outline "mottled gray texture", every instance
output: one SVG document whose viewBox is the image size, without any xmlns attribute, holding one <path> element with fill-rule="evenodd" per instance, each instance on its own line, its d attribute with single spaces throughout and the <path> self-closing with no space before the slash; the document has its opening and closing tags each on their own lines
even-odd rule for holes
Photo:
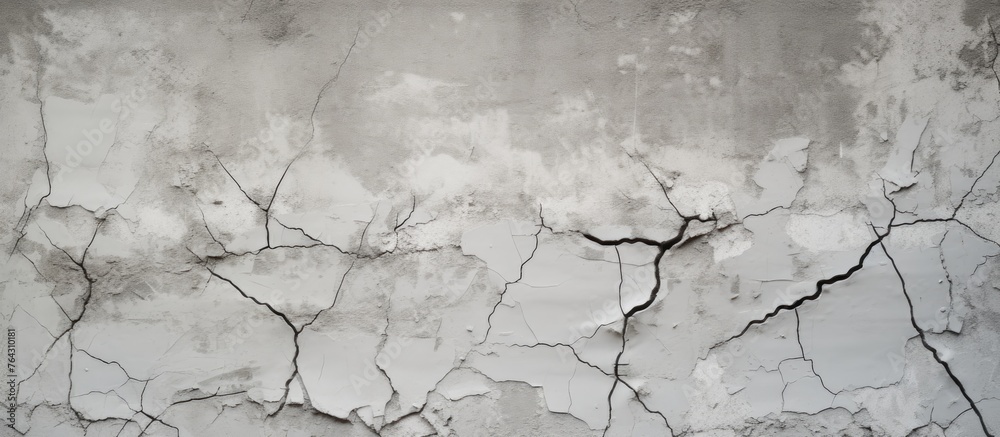
<svg viewBox="0 0 1000 437">
<path fill-rule="evenodd" d="M 996 64 L 1000 5 L 994 0 L 755 1 L 378 1 L 217 0 L 207 1 L 14 0 L 0 4 L 0 128 L 6 153 L 0 179 L 0 314 L 16 339 L 12 377 L 14 424 L 0 435 L 57 436 L 385 436 L 688 435 L 992 436 L 1000 433 L 1000 123 L 1000 77 Z"/>
</svg>

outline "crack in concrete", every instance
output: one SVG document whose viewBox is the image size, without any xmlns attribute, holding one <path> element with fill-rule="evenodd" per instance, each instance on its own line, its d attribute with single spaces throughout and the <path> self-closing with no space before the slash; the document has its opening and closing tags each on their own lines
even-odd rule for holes
<svg viewBox="0 0 1000 437">
<path fill-rule="evenodd" d="M 614 247 L 618 258 L 620 280 L 618 290 L 619 309 L 622 313 L 623 319 L 621 348 L 616 356 L 613 369 L 615 378 L 607 397 L 608 405 L 608 423 L 602 434 L 606 435 L 611 426 L 611 417 L 613 409 L 612 398 L 619 382 L 629 388 L 633 393 L 636 399 L 647 412 L 659 415 L 672 435 L 676 435 L 674 430 L 665 416 L 660 412 L 649 409 L 642 399 L 638 391 L 625 381 L 620 374 L 621 359 L 626 349 L 629 319 L 637 313 L 650 307 L 655 301 L 661 287 L 659 263 L 665 253 L 682 242 L 687 229 L 692 221 L 707 222 L 718 222 L 714 212 L 711 216 L 699 215 L 683 215 L 670 197 L 667 185 L 659 179 L 646 162 L 623 148 L 625 152 L 630 158 L 639 162 L 656 182 L 660 188 L 664 196 L 675 212 L 683 221 L 677 233 L 670 239 L 663 241 L 658 241 L 642 237 L 621 238 L 616 240 L 604 240 L 584 232 L 577 232 L 582 236 L 598 245 Z M 623 244 L 642 244 L 655 247 L 659 250 L 653 261 L 655 283 L 646 301 L 639 304 L 627 311 L 622 307 L 621 296 L 621 287 L 624 280 L 621 258 L 618 247 Z"/>
<path fill-rule="evenodd" d="M 846 272 L 817 281 L 815 292 L 797 299 L 791 303 L 778 305 L 775 309 L 767 313 L 761 318 L 752 320 L 737 334 L 712 346 L 711 349 L 741 336 L 754 326 L 759 325 L 776 316 L 783 311 L 796 309 L 806 302 L 818 299 L 823 291 L 823 287 L 843 281 L 849 278 L 863 266 L 865 260 L 875 246 L 879 245 L 891 232 L 892 228 L 913 225 L 921 223 L 944 222 L 956 222 L 961 224 L 977 235 L 987 241 L 992 241 L 981 236 L 973 229 L 956 218 L 966 199 L 972 193 L 979 182 L 993 165 L 1000 154 L 999 150 L 993 157 L 990 162 L 974 181 L 967 192 L 963 196 L 948 218 L 933 218 L 917 219 L 911 222 L 895 223 L 899 211 L 894 201 L 887 195 L 884 178 L 883 182 L 883 197 L 892 204 L 893 214 L 884 233 L 879 234 L 873 225 L 872 229 L 877 237 L 866 248 L 855 265 L 851 266 Z"/>
<path fill-rule="evenodd" d="M 949 222 L 957 222 L 978 236 L 986 241 L 993 241 L 980 236 L 973 228 L 956 218 L 958 213 L 979 182 L 994 164 L 1000 155 L 1000 151 L 993 155 L 990 162 L 973 182 L 968 190 L 963 196 L 948 217 L 916 219 L 910 222 L 895 223 L 899 210 L 893 200 L 889 197 L 883 180 L 883 197 L 893 206 L 893 213 L 884 233 L 880 234 L 874 225 L 870 223 L 873 232 L 876 236 L 875 240 L 870 243 L 860 257 L 858 263 L 852 266 L 845 272 L 817 281 L 815 292 L 797 299 L 791 303 L 778 305 L 774 310 L 765 314 L 762 318 L 752 320 L 737 334 L 710 347 L 710 350 L 742 336 L 754 326 L 762 324 L 786 310 L 795 310 L 797 319 L 796 329 L 798 334 L 798 308 L 807 301 L 816 300 L 821 296 L 824 286 L 829 285 L 846 280 L 863 267 L 864 262 L 867 257 L 876 246 L 880 246 L 883 251 L 889 258 L 903 286 L 903 290 L 909 306 L 911 323 L 916 330 L 924 347 L 932 352 L 936 361 L 944 367 L 949 376 L 958 387 L 970 405 L 970 409 L 976 413 L 986 435 L 992 437 L 978 408 L 948 364 L 938 356 L 938 351 L 927 342 L 925 333 L 916 322 L 914 314 L 914 307 L 909 295 L 905 289 L 905 282 L 897 266 L 885 247 L 883 240 L 897 227 L 910 226 L 922 223 Z M 799 340 L 799 345 L 804 357 L 804 350 Z M 829 389 L 823 384 L 824 388 Z"/>
<path fill-rule="evenodd" d="M 914 315 L 914 304 L 909 294 L 906 289 L 906 283 L 895 261 L 888 251 L 884 244 L 880 241 L 881 248 L 888 258 L 900 281 L 901 287 L 908 304 L 910 320 L 911 324 L 916 331 L 924 348 L 931 352 L 935 361 L 940 364 L 953 382 L 970 405 L 971 410 L 975 413 L 983 430 L 987 437 L 994 437 L 987 426 L 983 415 L 976 404 L 968 393 L 965 387 L 959 378 L 955 375 L 947 361 L 943 360 L 940 355 L 938 349 L 929 344 L 926 337 L 926 333 L 918 325 Z"/>
<path fill-rule="evenodd" d="M 285 167 L 278 181 L 266 206 L 256 200 L 245 191 L 239 182 L 226 167 L 219 158 L 207 145 L 203 145 L 216 159 L 225 172 L 233 181 L 248 200 L 249 200 L 263 212 L 265 220 L 264 227 L 266 235 L 266 244 L 265 248 L 272 248 L 269 222 L 271 218 L 271 209 L 276 198 L 280 187 L 290 168 L 301 156 L 305 149 L 304 149 L 294 156 Z"/>
<path fill-rule="evenodd" d="M 343 274 L 334 294 L 334 299 L 330 306 L 315 313 L 310 321 L 297 328 L 288 316 L 269 303 L 260 300 L 248 294 L 244 291 L 234 282 L 220 275 L 207 265 L 207 260 L 203 260 L 204 266 L 210 273 L 213 276 L 226 282 L 240 293 L 243 297 L 248 299 L 260 306 L 264 306 L 273 314 L 282 319 L 285 323 L 293 332 L 293 345 L 295 349 L 291 362 L 294 370 L 284 383 L 285 388 L 282 397 L 279 401 L 279 406 L 274 412 L 267 414 L 267 417 L 271 417 L 279 413 L 285 406 L 292 382 L 299 373 L 298 360 L 300 353 L 299 336 L 306 328 L 314 323 L 319 317 L 323 313 L 333 308 L 336 304 L 339 298 L 340 293 L 348 275 L 355 265 L 354 261 Z M 302 390 L 306 391 L 304 385 Z"/>
<path fill-rule="evenodd" d="M 683 216 L 684 221 L 680 227 L 676 235 L 670 239 L 663 241 L 658 241 L 641 237 L 637 237 L 623 238 L 615 240 L 604 240 L 587 233 L 580 233 L 587 239 L 597 244 L 604 246 L 618 246 L 622 244 L 643 244 L 655 247 L 659 250 L 653 262 L 655 273 L 655 283 L 648 299 L 642 303 L 632 308 L 624 314 L 626 319 L 647 308 L 652 305 L 656 298 L 661 286 L 661 281 L 659 275 L 659 262 L 666 253 L 668 251 L 683 240 L 686 231 L 689 225 L 692 221 L 707 222 L 714 222 L 717 218 L 713 215 L 708 218 L 704 218 L 697 216 Z"/>
<path fill-rule="evenodd" d="M 891 228 L 931 222 L 958 222 L 975 233 L 970 227 L 956 218 L 958 212 L 962 207 L 966 199 L 996 160 L 1000 152 L 998 152 L 983 172 L 976 178 L 968 192 L 963 196 L 949 218 L 920 219 L 907 223 L 894 223 L 897 210 L 893 202 L 894 213 L 892 219 L 884 234 L 875 233 L 877 237 L 867 248 L 856 265 L 850 268 L 846 273 L 818 281 L 815 294 L 803 298 L 792 306 L 781 305 L 762 319 L 752 321 L 744 328 L 742 332 L 726 341 L 741 336 L 755 324 L 762 324 L 783 310 L 791 309 L 795 311 L 796 317 L 796 332 L 798 336 L 799 320 L 798 306 L 802 305 L 805 301 L 818 299 L 824 285 L 829 285 L 847 279 L 855 272 L 861 268 L 866 258 L 875 245 L 879 245 L 890 260 L 902 284 L 903 292 L 906 297 L 910 307 L 911 322 L 916 330 L 925 348 L 932 352 L 936 361 L 941 364 L 970 404 L 970 408 L 964 411 L 960 415 L 968 411 L 974 411 L 988 436 L 992 436 L 986 428 L 983 416 L 957 377 L 951 370 L 947 363 L 939 357 L 937 349 L 933 348 L 927 341 L 924 333 L 917 324 L 913 314 L 914 308 L 905 286 L 905 282 L 895 262 L 889 254 L 883 240 L 889 235 Z M 648 165 L 640 160 L 652 177 L 656 180 L 671 206 L 684 221 L 675 237 L 665 241 L 658 241 L 640 237 L 605 240 L 599 239 L 589 234 L 581 233 L 587 239 L 604 246 L 614 246 L 618 257 L 620 275 L 622 275 L 621 266 L 621 257 L 617 247 L 622 244 L 642 244 L 655 247 L 659 250 L 654 261 L 654 266 L 656 283 L 650 292 L 649 298 L 626 312 L 622 306 L 621 295 L 621 281 L 619 285 L 619 307 L 623 314 L 622 346 L 616 358 L 614 366 L 614 373 L 615 381 L 608 395 L 609 409 L 608 427 L 610 428 L 611 418 L 611 398 L 619 381 L 634 393 L 636 399 L 650 414 L 659 414 L 670 431 L 674 432 L 665 416 L 660 412 L 649 409 L 641 398 L 638 391 L 623 378 L 619 372 L 620 361 L 626 347 L 629 318 L 650 307 L 655 301 L 660 288 L 659 263 L 665 253 L 683 241 L 686 230 L 691 221 L 707 222 L 716 221 L 714 214 L 709 220 L 703 217 L 682 215 L 667 194 L 667 188 L 652 171 Z M 293 341 L 295 345 L 295 355 L 292 360 L 294 371 L 285 384 L 285 393 L 282 398 L 280 406 L 276 412 L 268 415 L 268 417 L 281 411 L 287 398 L 290 384 L 298 374 L 297 358 L 299 354 L 298 336 L 307 327 L 314 323 L 322 313 L 334 307 L 337 302 L 342 287 L 347 275 L 354 266 L 353 262 L 342 277 L 332 304 L 328 307 L 317 312 L 310 321 L 299 328 L 295 327 L 287 316 L 269 304 L 248 295 L 233 282 L 221 276 L 205 264 L 211 275 L 228 283 L 240 292 L 243 297 L 252 300 L 255 304 L 265 306 L 274 314 L 282 318 L 293 331 Z M 84 250 L 81 259 L 78 261 L 64 249 L 58 246 L 42 231 L 50 245 L 63 252 L 82 272 L 88 283 L 81 312 L 74 320 L 60 304 L 59 307 L 70 321 L 70 326 L 67 330 L 60 334 L 46 352 L 47 355 L 52 348 L 61 338 L 74 329 L 75 326 L 83 317 L 93 293 L 93 285 L 95 281 L 87 270 L 84 264 L 89 249 L 93 243 L 105 219 L 100 219 L 90 241 Z M 315 246 L 272 246 L 269 229 L 270 211 L 281 184 L 292 164 L 297 160 L 301 153 L 289 162 L 274 188 L 272 195 L 266 207 L 251 197 L 224 165 L 216 154 L 209 150 L 247 199 L 255 205 L 265 213 L 265 229 L 267 233 L 267 246 L 258 250 L 256 254 L 263 250 L 287 247 L 299 247 L 306 248 Z M 32 212 L 51 194 L 50 162 L 47 157 L 48 136 L 45 125 L 44 114 L 44 104 L 40 102 L 40 108 L 44 141 L 43 146 L 43 153 L 46 163 L 46 175 L 48 179 L 48 193 L 41 197 L 37 205 L 27 210 L 18 221 L 18 225 L 24 222 L 21 228 L 21 235 L 15 243 L 11 253 L 17 249 L 18 243 L 25 235 L 23 231 L 30 221 Z M 489 326 L 484 343 L 488 337 L 492 325 L 490 321 L 497 308 L 501 302 L 509 286 L 523 279 L 523 268 L 533 257 L 539 246 L 539 236 L 542 229 L 552 229 L 545 226 L 540 207 L 539 215 L 541 222 L 538 231 L 534 234 L 535 244 L 531 254 L 520 266 L 520 274 L 516 281 L 506 283 L 498 301 L 487 319 Z M 135 379 L 116 361 L 106 361 L 95 357 L 83 349 L 74 349 L 72 334 L 68 339 L 71 348 L 70 355 L 70 395 L 72 391 L 72 374 L 73 370 L 72 355 L 74 350 L 84 353 L 93 358 L 106 364 L 115 364 L 123 371 L 130 380 L 145 382 L 151 381 Z M 534 347 L 538 346 L 555 347 L 564 346 L 570 349 L 578 361 L 600 371 L 608 377 L 612 374 L 591 363 L 583 360 L 571 344 L 557 343 L 553 344 L 545 343 L 537 343 L 533 345 L 512 345 L 516 347 Z M 358 258 L 370 257 L 359 253 L 355 254 L 346 252 L 331 244 L 324 243 L 308 234 L 301 228 L 287 226 L 274 218 L 279 225 L 286 228 L 300 231 L 308 238 L 323 246 L 333 247 L 345 254 L 349 254 Z M 177 428 L 158 419 L 167 411 L 165 410 L 155 417 L 141 410 L 135 413 L 142 414 L 152 421 L 142 429 L 142 436 L 151 425 L 157 422 L 174 429 L 180 434 Z M 229 251 L 215 236 L 209 227 L 203 211 L 199 206 L 206 229 L 213 241 L 220 245 L 226 255 L 239 255 Z M 198 398 L 194 398 L 170 404 L 167 408 L 180 404 L 199 400 L 203 400 L 218 396 L 230 396 L 246 392 L 239 392 L 219 395 L 217 390 L 214 395 Z M 327 87 L 337 80 L 340 73 L 340 67 L 336 76 L 324 85 L 319 94 L 313 109 L 313 118 L 320 100 Z M 414 213 L 417 198 L 413 195 L 413 202 L 409 213 L 403 221 L 396 224 L 393 229 L 394 232 L 404 225 Z M 377 211 L 363 230 L 358 250 L 360 252 L 363 247 L 365 234 L 377 215 Z M 88 421 L 68 402 L 69 409 L 76 415 L 78 421 L 83 422 L 95 423 L 100 421 Z M 806 358 L 800 337 L 796 337 L 802 354 L 802 359 L 813 364 L 812 360 Z M 416 413 L 410 413 L 386 424 L 387 425 L 397 422 L 408 416 L 422 412 L 423 407 Z M 766 212 L 758 214 L 751 214 L 745 217 L 765 215 L 773 210 L 788 207 L 778 206 Z M 20 253 L 26 258 L 40 275 L 42 275 L 33 261 L 22 252 Z M 813 372 L 820 380 L 824 388 L 832 394 L 815 370 L 813 365 Z M 991 33 L 996 45 L 996 35 L 990 22 Z M 381 372 L 385 375 L 391 385 L 391 380 L 382 368 L 378 367 Z M 373 257 L 377 257 L 393 251 L 386 251 Z M 949 286 L 949 299 L 951 299 L 951 287 Z M 28 380 L 38 371 L 37 367 Z M 350 49 L 344 61 L 350 56 Z M 1000 84 L 1000 75 L 998 75 L 998 84 Z M 948 276 L 949 284 L 953 282 Z M 387 315 L 387 332 L 389 319 Z M 357 33 L 354 40 L 357 44 Z M 393 386 L 393 394 L 397 393 Z M 309 142 L 313 141 L 311 134 Z M 994 70 L 996 75 L 995 66 L 991 66 Z M 994 64 L 997 57 L 994 55 Z M 28 197 L 25 193 L 25 202 Z M 126 425 L 131 422 L 127 420 Z M 987 241 L 993 241 L 982 238 Z"/>
<path fill-rule="evenodd" d="M 618 255 L 620 279 L 619 288 L 619 307 L 623 314 L 622 344 L 614 363 L 614 372 L 615 380 L 608 394 L 609 416 L 609 422 L 603 433 L 607 434 L 611 424 L 610 419 L 612 408 L 612 397 L 619 381 L 632 390 L 638 400 L 648 411 L 653 412 L 646 407 L 636 390 L 629 385 L 622 379 L 620 371 L 621 359 L 626 349 L 629 321 L 632 316 L 650 307 L 654 302 L 661 288 L 661 283 L 659 263 L 666 252 L 682 241 L 689 225 L 692 221 L 707 222 L 714 222 L 716 219 L 714 214 L 708 218 L 696 216 L 681 216 L 684 220 L 675 236 L 665 241 L 658 241 L 641 237 L 623 238 L 615 240 L 604 240 L 587 233 L 581 233 L 585 238 L 599 245 L 614 247 Z M 643 244 L 655 247 L 659 250 L 653 261 L 655 282 L 647 299 L 643 302 L 626 311 L 621 305 L 621 286 L 624 280 L 620 255 L 617 247 L 622 244 Z M 661 412 L 655 412 L 664 418 L 664 423 L 674 436 L 674 430 Z M 661 184 L 665 195 L 667 189 Z"/>
<path fill-rule="evenodd" d="M 398 222 L 398 214 L 396 218 L 398 223 L 394 225 L 393 232 L 397 232 L 399 228 L 406 224 L 406 223 L 412 216 L 415 210 L 416 204 L 416 196 L 415 193 L 412 197 L 412 204 L 409 212 L 402 222 Z"/>
<path fill-rule="evenodd" d="M 245 22 L 251 10 L 255 0 L 250 0 L 249 4 L 247 8 L 242 17 L 241 22 Z"/>
<path fill-rule="evenodd" d="M 194 202 L 196 206 L 201 214 L 204 224 L 204 226 L 210 237 L 214 242 L 220 246 L 223 251 L 225 255 L 237 256 L 241 255 L 230 251 L 226 248 L 225 244 L 218 240 L 210 228 L 206 217 L 203 210 L 200 205 L 196 202 Z"/>
<path fill-rule="evenodd" d="M 117 434 L 120 435 L 125 426 L 129 423 L 139 423 L 132 420 L 137 414 L 142 414 L 151 420 L 150 424 L 158 422 L 173 429 L 174 427 L 164 422 L 157 417 L 153 417 L 144 411 L 143 402 L 143 397 L 149 382 L 157 378 L 159 375 L 149 379 L 141 379 L 132 377 L 124 367 L 118 362 L 113 360 L 109 361 L 95 356 L 83 349 L 77 348 L 73 345 L 72 339 L 70 336 L 70 352 L 69 363 L 70 367 L 68 379 L 70 384 L 67 394 L 68 398 L 67 402 L 67 406 L 76 417 L 78 423 L 84 424 L 84 430 L 96 423 L 111 420 L 125 420 L 126 422 Z M 73 352 L 82 352 L 91 358 L 107 365 L 115 364 L 126 376 L 127 380 L 118 386 L 105 392 L 93 391 L 75 396 L 72 396 L 73 388 L 73 381 L 72 377 L 74 365 L 73 356 Z M 104 419 L 94 420 L 86 419 L 72 404 L 72 398 L 97 393 L 110 394 L 107 392 L 114 392 L 116 397 L 118 397 L 128 409 L 134 413 L 131 418 L 127 419 L 116 417 L 109 417 Z M 116 391 L 130 381 L 134 381 L 142 383 L 143 387 L 140 397 L 140 408 L 138 411 L 133 409 L 127 400 L 121 397 Z"/>
<path fill-rule="evenodd" d="M 533 235 L 535 243 L 531 253 L 526 259 L 521 262 L 519 269 L 519 277 L 513 281 L 505 281 L 504 287 L 500 295 L 487 318 L 488 327 L 483 339 L 478 345 L 482 345 L 488 340 L 492 327 L 492 318 L 503 299 L 510 285 L 517 283 L 523 278 L 523 271 L 524 267 L 534 256 L 539 246 L 539 235 L 543 229 L 551 229 L 544 225 L 543 209 L 539 204 L 539 216 L 540 222 L 538 230 Z"/>
<path fill-rule="evenodd" d="M 835 396 L 841 392 L 839 391 L 835 393 L 829 389 L 823 380 L 822 376 L 818 374 L 815 369 L 815 365 L 813 360 L 807 358 L 801 341 L 800 320 L 798 309 L 795 309 L 796 323 L 796 338 L 801 354 L 801 359 L 810 363 L 812 373 L 820 380 L 821 384 L 826 391 Z"/>
<path fill-rule="evenodd" d="M 758 217 L 765 216 L 774 211 L 779 209 L 790 210 L 790 207 L 781 205 L 778 205 L 767 210 L 761 213 L 754 213 L 748 214 L 741 219 L 741 221 L 745 221 L 748 217 Z"/>
<path fill-rule="evenodd" d="M 359 254 L 363 248 L 365 241 L 365 236 L 369 228 L 374 221 L 378 214 L 378 209 L 381 202 L 377 202 L 373 212 L 372 218 L 369 220 L 364 228 L 360 237 L 359 245 L 357 250 Z"/>
<path fill-rule="evenodd" d="M 778 305 L 775 309 L 767 313 L 761 318 L 752 320 L 737 334 L 727 339 L 712 346 L 711 349 L 740 337 L 750 330 L 753 326 L 763 324 L 783 311 L 797 309 L 806 302 L 818 299 L 822 294 L 824 286 L 831 285 L 847 279 L 862 268 L 864 261 L 875 246 L 881 243 L 882 239 L 889 235 L 889 231 L 883 234 L 877 234 L 876 240 L 870 243 L 861 256 L 857 264 L 850 267 L 846 272 L 822 279 L 817 281 L 815 291 L 811 294 L 799 298 L 791 303 Z"/>
<path fill-rule="evenodd" d="M 249 250 L 239 253 L 230 251 L 214 234 L 209 227 L 204 212 L 196 201 L 196 206 L 200 210 L 205 226 L 210 238 L 221 247 L 224 253 L 220 256 L 210 255 L 205 256 L 211 259 L 222 259 L 230 256 L 257 255 L 264 251 L 285 248 L 310 248 L 318 246 L 333 248 L 342 254 L 350 256 L 356 259 L 376 259 L 383 256 L 397 254 L 398 246 L 390 250 L 384 250 L 371 254 L 360 253 L 367 230 L 377 217 L 377 206 L 372 218 L 366 225 L 359 240 L 357 251 L 345 250 L 338 246 L 324 241 L 320 238 L 312 235 L 303 228 L 287 225 L 277 218 L 267 214 L 266 221 L 273 221 L 283 228 L 299 232 L 315 244 L 270 244 L 269 240 L 267 245 L 254 250 Z M 407 254 L 436 251 L 446 247 L 460 248 L 453 244 L 431 248 L 417 249 L 400 252 L 398 254 Z M 269 211 L 270 205 L 264 207 L 252 199 L 249 199 L 263 211 Z M 203 258 L 189 248 L 186 249 L 198 258 Z M 416 223 L 414 226 L 429 223 L 430 221 Z M 397 229 L 405 224 L 405 220 L 397 225 Z"/>
<path fill-rule="evenodd" d="M 57 336 L 41 356 L 43 357 L 28 376 L 17 383 L 17 387 L 16 391 L 20 392 L 20 385 L 34 376 L 43 365 L 46 357 L 63 337 L 72 332 L 78 322 L 84 317 L 90 301 L 93 295 L 93 286 L 96 280 L 91 277 L 85 265 L 86 256 L 98 233 L 105 219 L 100 219 L 90 240 L 83 252 L 79 262 L 74 258 L 64 249 L 56 245 L 43 230 L 42 233 L 51 245 L 55 248 L 59 250 L 69 258 L 71 262 L 81 270 L 87 283 L 80 312 L 76 317 L 71 317 L 65 309 L 56 301 L 57 306 L 60 308 L 69 321 L 70 325 Z"/>
<path fill-rule="evenodd" d="M 992 38 L 994 53 L 991 63 L 990 67 L 994 74 L 997 81 L 998 91 L 1000 91 L 1000 73 L 996 68 L 996 62 L 1000 54 L 1000 42 L 997 37 L 995 30 L 991 21 L 991 17 L 987 16 L 986 19 L 990 32 Z"/>
<path fill-rule="evenodd" d="M 373 358 L 375 364 L 375 368 L 385 377 L 392 391 L 389 402 L 391 403 L 394 398 L 398 400 L 399 392 L 393 384 L 392 379 L 388 374 L 383 366 L 378 362 L 378 357 L 384 350 L 389 337 L 389 330 L 391 323 L 391 309 L 392 307 L 391 294 L 387 294 L 386 301 L 386 322 L 385 327 L 381 336 L 380 341 L 376 348 Z M 379 427 L 379 431 L 389 424 L 384 424 Z M 421 409 L 422 412 L 423 405 Z M 398 420 L 402 418 L 397 418 Z"/>
<path fill-rule="evenodd" d="M 508 346 L 522 348 L 533 348 L 541 346 L 556 349 L 560 347 L 566 347 L 572 352 L 578 362 L 596 370 L 607 376 L 613 376 L 613 375 L 600 367 L 582 358 L 572 344 L 562 343 L 563 342 L 554 343 L 538 342 L 530 345 L 524 344 L 516 344 L 518 343 L 511 344 Z"/>
<path fill-rule="evenodd" d="M 304 151 L 310 146 L 315 136 L 315 115 L 322 97 L 328 88 L 339 79 L 343 67 L 349 58 L 353 50 L 356 45 L 363 26 L 359 26 L 352 43 L 349 47 L 343 60 L 338 65 L 335 75 L 322 86 L 317 94 L 310 116 L 310 134 L 302 149 Z"/>
<path fill-rule="evenodd" d="M 180 430 L 176 427 L 165 422 L 161 418 L 167 411 L 169 409 L 177 405 L 211 399 L 218 397 L 226 397 L 247 394 L 246 390 L 228 393 L 219 394 L 219 390 L 212 394 L 200 397 L 195 397 L 175 402 L 172 403 L 164 408 L 160 413 L 155 416 L 153 416 L 143 410 L 138 412 L 151 420 L 150 423 L 143 427 L 138 437 L 144 436 L 150 427 L 155 423 L 159 423 L 170 428 L 174 429 L 178 436 L 180 436 Z M 144 387 L 143 394 L 146 392 Z M 140 397 L 142 400 L 143 396 Z"/>
<path fill-rule="evenodd" d="M 46 193 L 40 197 L 36 205 L 29 207 L 27 204 L 27 197 L 30 191 L 30 188 L 26 190 L 23 203 L 25 208 L 25 212 L 15 225 L 15 230 L 20 226 L 19 235 L 14 244 L 8 257 L 12 256 L 18 245 L 26 234 L 25 230 L 30 220 L 32 214 L 51 194 L 52 189 L 51 172 L 51 165 L 47 155 L 48 147 L 48 135 L 44 112 L 44 101 L 41 97 L 40 92 L 40 78 L 41 74 L 39 71 L 36 75 L 36 98 L 39 102 L 39 113 L 43 139 L 42 152 L 46 167 L 46 174 L 47 184 Z"/>
</svg>

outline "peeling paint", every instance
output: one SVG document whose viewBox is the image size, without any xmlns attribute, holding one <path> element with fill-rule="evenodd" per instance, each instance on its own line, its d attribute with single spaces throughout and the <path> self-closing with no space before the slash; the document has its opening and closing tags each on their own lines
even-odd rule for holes
<svg viewBox="0 0 1000 437">
<path fill-rule="evenodd" d="M 118 4 L 44 0 L 7 6 L 0 52 L 5 163 L 0 238 L 6 257 L 0 269 L 0 312 L 8 329 L 6 425 L 0 435 L 49 436 L 339 435 L 360 436 L 698 435 L 994 436 L 1000 433 L 1000 231 L 1000 76 L 996 70 L 998 11 L 986 2 L 848 1 L 666 2 L 361 3 L 292 3 L 268 0 Z"/>
</svg>

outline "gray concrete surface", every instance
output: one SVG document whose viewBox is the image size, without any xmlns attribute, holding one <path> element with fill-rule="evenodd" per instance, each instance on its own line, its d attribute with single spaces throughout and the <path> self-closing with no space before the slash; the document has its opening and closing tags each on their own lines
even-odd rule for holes
<svg viewBox="0 0 1000 437">
<path fill-rule="evenodd" d="M 732 0 L 370 1 L 214 0 L 204 1 L 8 0 L 0 4 L 0 125 L 4 154 L 0 179 L 0 312 L 8 333 L 3 436 L 757 436 L 992 436 L 1000 434 L 1000 80 L 997 67 L 1000 5 L 996 0 Z"/>
</svg>

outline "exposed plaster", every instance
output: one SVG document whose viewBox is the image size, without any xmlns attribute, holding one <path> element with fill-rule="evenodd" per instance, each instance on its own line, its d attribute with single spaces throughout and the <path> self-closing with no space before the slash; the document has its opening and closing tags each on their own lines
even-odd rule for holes
<svg viewBox="0 0 1000 437">
<path fill-rule="evenodd" d="M 71 7 L 58 2 L 16 6 L 0 60 L 7 158 L 0 311 L 9 329 L 14 424 L 0 435 L 133 436 L 254 435 L 449 436 L 506 435 L 836 435 L 993 436 L 1000 432 L 1000 263 L 1000 163 L 1000 76 L 990 3 L 846 2 L 821 6 L 786 1 L 742 2 L 735 6 L 571 2 L 494 4 L 293 4 L 264 0 Z"/>
</svg>

